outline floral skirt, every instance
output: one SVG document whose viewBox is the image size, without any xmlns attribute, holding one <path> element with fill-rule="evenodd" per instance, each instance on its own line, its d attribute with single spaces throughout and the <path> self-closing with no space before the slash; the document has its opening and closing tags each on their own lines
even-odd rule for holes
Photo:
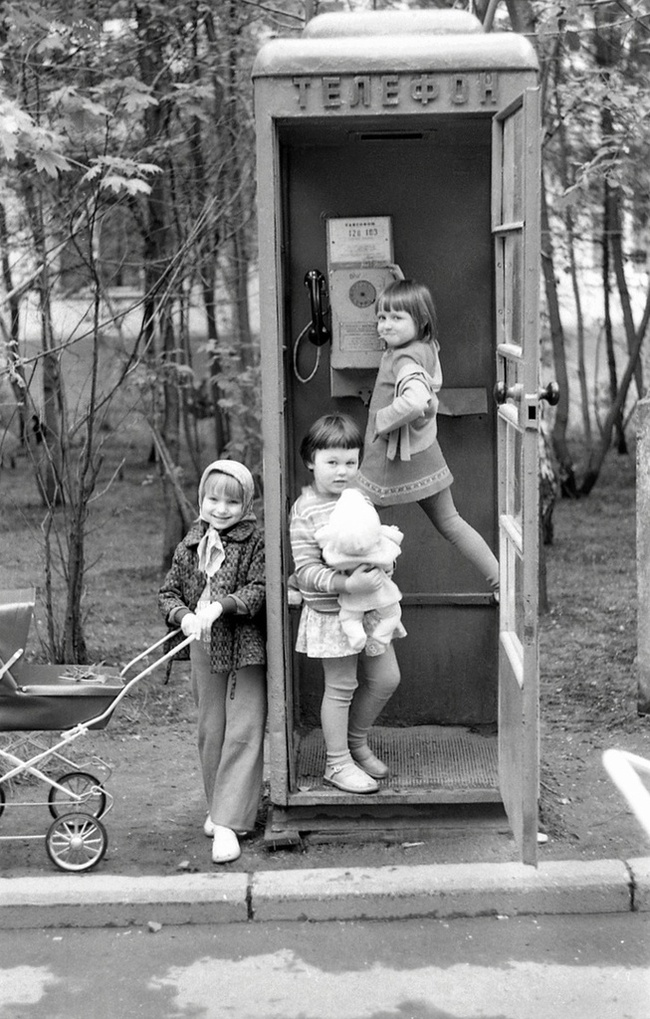
<svg viewBox="0 0 650 1019">
<path fill-rule="evenodd" d="M 387 443 L 380 437 L 366 447 L 361 468 L 355 480 L 356 486 L 362 490 L 375 505 L 381 507 L 416 502 L 435 494 L 452 485 L 453 479 L 437 440 L 427 449 L 414 455 L 407 461 L 388 459 L 386 455 Z"/>
<path fill-rule="evenodd" d="M 359 653 L 352 648 L 340 624 L 338 612 L 320 612 L 304 604 L 301 614 L 296 641 L 296 651 L 304 653 L 309 657 L 318 659 L 348 657 Z M 379 613 L 371 611 L 364 615 L 363 624 L 366 633 L 370 634 L 380 618 Z M 371 658 L 385 652 L 385 647 L 377 644 L 370 638 L 363 652 Z M 400 622 L 395 632 L 394 637 L 406 637 L 406 631 Z"/>
</svg>

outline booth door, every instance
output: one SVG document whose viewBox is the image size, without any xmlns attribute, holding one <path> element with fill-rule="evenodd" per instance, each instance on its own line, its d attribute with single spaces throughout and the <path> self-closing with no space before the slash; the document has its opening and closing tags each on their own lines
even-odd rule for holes
<svg viewBox="0 0 650 1019">
<path fill-rule="evenodd" d="M 499 639 L 499 776 L 501 795 L 524 863 L 537 864 L 537 811 L 539 776 L 538 655 L 537 615 L 538 611 L 538 346 L 540 161 L 539 90 L 531 89 L 495 117 L 493 127 L 493 170 L 492 223 L 495 263 L 497 385 L 494 392 L 497 403 L 498 508 L 501 585 Z"/>
</svg>

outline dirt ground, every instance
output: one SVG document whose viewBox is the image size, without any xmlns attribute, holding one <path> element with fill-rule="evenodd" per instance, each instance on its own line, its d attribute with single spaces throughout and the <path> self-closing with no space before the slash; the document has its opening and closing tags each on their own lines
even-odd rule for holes
<svg viewBox="0 0 650 1019">
<path fill-rule="evenodd" d="M 549 838 L 540 848 L 540 859 L 626 858 L 649 854 L 644 833 L 602 767 L 601 754 L 608 747 L 620 747 L 650 758 L 650 719 L 637 716 L 636 704 L 635 470 L 633 457 L 611 455 L 599 483 L 587 500 L 559 502 L 555 510 L 555 543 L 546 550 L 549 609 L 541 618 L 541 829 Z M 142 681 L 116 712 L 105 730 L 76 740 L 68 752 L 76 766 L 99 774 L 95 753 L 113 769 L 105 784 L 113 803 L 104 818 L 109 848 L 97 871 L 106 874 L 156 874 L 211 870 L 210 844 L 201 831 L 204 809 L 195 743 L 194 716 L 185 667 L 175 666 L 168 686 L 157 673 Z M 122 666 L 163 633 L 155 606 L 160 551 L 159 482 L 135 440 L 127 450 L 121 478 L 95 505 L 91 518 L 86 627 L 90 661 Z M 257 833 L 245 842 L 243 856 L 228 868 L 242 870 L 516 860 L 518 853 L 506 824 L 402 830 L 390 836 L 359 837 L 331 843 L 309 835 L 299 847 L 270 851 L 263 838 L 265 810 L 262 806 Z M 43 514 L 27 462 L 19 459 L 16 468 L 0 474 L 1 542 L 0 589 L 40 587 L 43 576 L 40 525 Z M 47 857 L 43 837 L 51 819 L 46 805 L 18 807 L 18 801 L 43 798 L 44 786 L 31 780 L 18 781 L 0 821 L 0 836 L 32 834 L 40 837 L 0 842 L 1 871 L 4 876 L 59 873 Z M 38 637 L 43 631 L 43 609 L 39 596 L 28 656 L 45 661 Z M 0 745 L 6 745 L 16 734 L 0 733 Z"/>
</svg>

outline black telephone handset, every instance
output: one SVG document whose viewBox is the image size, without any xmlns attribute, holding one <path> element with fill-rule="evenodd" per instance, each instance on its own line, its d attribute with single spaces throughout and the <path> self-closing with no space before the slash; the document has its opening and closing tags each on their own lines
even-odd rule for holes
<svg viewBox="0 0 650 1019">
<path fill-rule="evenodd" d="M 324 296 L 326 288 L 325 276 L 318 270 L 312 269 L 305 274 L 304 285 L 308 288 L 311 312 L 311 324 L 308 330 L 308 338 L 315 346 L 321 346 L 331 341 L 331 332 L 324 320 Z"/>
</svg>

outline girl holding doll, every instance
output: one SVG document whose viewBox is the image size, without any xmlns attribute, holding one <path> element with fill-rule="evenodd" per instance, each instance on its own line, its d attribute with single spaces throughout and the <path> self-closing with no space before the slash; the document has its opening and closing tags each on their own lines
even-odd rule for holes
<svg viewBox="0 0 650 1019">
<path fill-rule="evenodd" d="M 328 523 L 342 493 L 355 485 L 363 443 L 361 434 L 355 423 L 345 415 L 331 414 L 317 419 L 303 440 L 300 448 L 301 458 L 312 475 L 312 484 L 305 488 L 292 507 L 290 522 L 290 536 L 295 569 L 292 580 L 302 595 L 302 608 L 295 650 L 321 661 L 324 675 L 324 692 L 321 708 L 321 725 L 326 748 L 325 781 L 345 792 L 364 795 L 379 790 L 378 780 L 387 777 L 389 767 L 371 751 L 368 741 L 371 726 L 400 683 L 400 673 L 392 643 L 382 646 L 369 641 L 362 651 L 354 648 L 341 626 L 338 595 L 370 593 L 378 590 L 385 581 L 382 569 L 360 566 L 350 573 L 327 566 L 316 534 Z M 370 611 L 363 619 L 369 634 L 377 621 Z M 400 624 L 394 636 L 403 636 L 406 632 Z"/>
</svg>

